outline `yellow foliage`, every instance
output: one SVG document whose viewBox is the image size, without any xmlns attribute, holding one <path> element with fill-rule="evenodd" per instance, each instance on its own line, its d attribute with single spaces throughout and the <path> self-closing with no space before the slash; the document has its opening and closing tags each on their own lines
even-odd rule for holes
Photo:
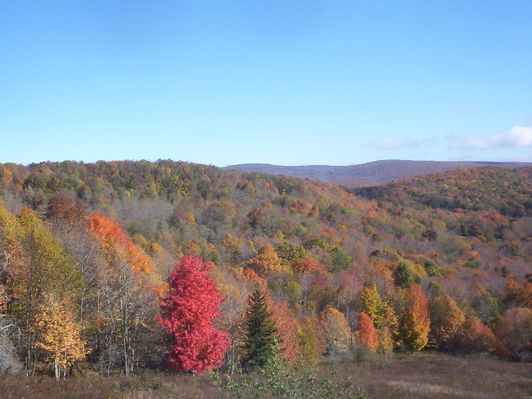
<svg viewBox="0 0 532 399">
<path fill-rule="evenodd" d="M 152 254 L 156 254 L 162 251 L 163 249 L 161 245 L 157 242 L 153 241 L 150 245 L 150 253 Z"/>
<path fill-rule="evenodd" d="M 351 332 L 347 321 L 343 313 L 337 309 L 329 306 L 320 315 L 320 321 L 324 330 L 327 341 L 327 352 L 330 354 L 350 351 L 349 350 L 351 341 Z"/>
<path fill-rule="evenodd" d="M 265 244 L 260 250 L 257 256 L 249 261 L 247 265 L 250 268 L 261 274 L 264 273 L 282 271 L 288 271 L 288 267 L 281 264 L 281 261 L 279 257 L 271 244 Z"/>
<path fill-rule="evenodd" d="M 37 341 L 35 347 L 43 350 L 47 355 L 47 359 L 54 364 L 57 378 L 59 370 L 67 368 L 75 362 L 83 360 L 88 352 L 84 341 L 81 336 L 81 326 L 75 319 L 74 315 L 64 304 L 53 299 L 52 296 L 48 296 L 45 302 L 40 307 L 34 324 L 39 336 Z"/>
</svg>

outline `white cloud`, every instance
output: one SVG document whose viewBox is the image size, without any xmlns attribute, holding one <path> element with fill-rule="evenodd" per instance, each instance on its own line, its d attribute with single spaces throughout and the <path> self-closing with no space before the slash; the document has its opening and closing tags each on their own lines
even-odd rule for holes
<svg viewBox="0 0 532 399">
<path fill-rule="evenodd" d="M 371 143 L 372 148 L 379 150 L 394 150 L 414 146 L 418 143 L 415 140 L 409 139 L 393 138 L 389 137 L 385 138 L 376 140 Z"/>
<path fill-rule="evenodd" d="M 500 134 L 496 134 L 490 137 L 472 136 L 464 139 L 461 144 L 469 148 L 484 149 L 489 149 L 511 147 L 523 148 L 532 146 L 532 127 L 515 126 L 508 131 Z"/>
</svg>

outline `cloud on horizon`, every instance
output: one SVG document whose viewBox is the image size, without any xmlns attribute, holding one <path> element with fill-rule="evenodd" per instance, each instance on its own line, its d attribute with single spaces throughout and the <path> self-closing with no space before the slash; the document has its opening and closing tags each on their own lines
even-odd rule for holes
<svg viewBox="0 0 532 399">
<path fill-rule="evenodd" d="M 503 133 L 493 135 L 488 137 L 478 136 L 472 136 L 459 140 L 456 144 L 470 148 L 475 149 L 485 150 L 501 148 L 523 148 L 532 146 L 532 127 L 516 126 Z"/>
</svg>

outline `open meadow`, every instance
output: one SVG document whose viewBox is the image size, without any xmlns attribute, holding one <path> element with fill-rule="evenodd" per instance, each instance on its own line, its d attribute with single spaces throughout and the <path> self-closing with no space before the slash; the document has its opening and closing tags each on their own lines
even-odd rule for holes
<svg viewBox="0 0 532 399">
<path fill-rule="evenodd" d="M 344 381 L 351 377 L 353 383 L 361 392 L 364 398 L 373 399 L 400 398 L 408 399 L 425 398 L 443 399 L 460 398 L 483 399 L 518 398 L 529 398 L 532 393 L 532 364 L 510 362 L 487 356 L 471 356 L 465 357 L 426 352 L 412 355 L 406 354 L 396 354 L 385 363 L 379 358 L 371 358 L 357 363 L 321 364 L 318 368 L 318 374 L 336 381 Z M 195 399 L 234 398 L 239 394 L 223 391 L 213 384 L 211 376 L 206 374 L 196 376 L 161 372 L 147 372 L 141 375 L 128 377 L 119 376 L 103 377 L 93 373 L 75 377 L 57 383 L 51 376 L 23 377 L 6 375 L 0 376 L 0 399 L 18 399 L 23 398 L 42 399 L 46 398 L 67 399 L 119 398 L 130 399 Z M 276 397 L 247 395 L 243 397 Z M 329 370 L 334 370 L 332 377 Z"/>
</svg>

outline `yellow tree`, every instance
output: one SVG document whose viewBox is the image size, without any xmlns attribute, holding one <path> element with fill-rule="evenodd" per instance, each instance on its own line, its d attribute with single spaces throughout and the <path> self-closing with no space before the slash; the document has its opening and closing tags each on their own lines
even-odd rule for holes
<svg viewBox="0 0 532 399">
<path fill-rule="evenodd" d="M 419 285 L 414 285 L 406 292 L 405 305 L 401 320 L 400 327 L 402 341 L 406 348 L 412 352 L 421 350 L 425 347 L 428 341 L 428 336 L 430 329 L 430 319 L 427 299 L 422 289 Z"/>
<path fill-rule="evenodd" d="M 247 267 L 253 269 L 259 274 L 263 274 L 271 272 L 283 271 L 287 271 L 289 269 L 281 264 L 281 260 L 272 245 L 268 243 L 261 248 L 257 256 L 253 258 L 247 263 Z"/>
<path fill-rule="evenodd" d="M 364 313 L 368 315 L 371 319 L 375 328 L 380 329 L 386 324 L 387 317 L 385 304 L 384 304 L 378 291 L 375 283 L 371 284 L 373 285 L 368 286 L 362 291 L 361 298 L 362 308 Z"/>
<path fill-rule="evenodd" d="M 343 353 L 349 351 L 351 342 L 351 333 L 349 325 L 343 313 L 335 308 L 328 306 L 320 315 L 320 321 L 326 337 L 327 343 L 327 351 L 328 355 L 333 355 L 337 353 Z"/>
<path fill-rule="evenodd" d="M 385 327 L 378 332 L 378 341 L 377 352 L 383 355 L 384 361 L 386 361 L 389 355 L 393 352 L 394 342 L 393 335 L 388 327 Z"/>
<path fill-rule="evenodd" d="M 2 267 L 6 266 L 6 274 L 5 279 L 7 283 L 6 293 L 8 297 L 7 310 L 12 320 L 20 330 L 21 334 L 20 346 L 25 356 L 25 366 L 31 370 L 35 360 L 33 350 L 35 346 L 34 324 L 37 309 L 48 293 L 54 293 L 57 297 L 73 303 L 78 303 L 78 299 L 83 283 L 83 279 L 81 274 L 65 251 L 60 240 L 53 233 L 37 213 L 27 208 L 22 209 L 19 217 L 10 217 L 0 206 L 0 238 L 5 260 Z"/>
<path fill-rule="evenodd" d="M 390 334 L 394 344 L 398 346 L 400 343 L 400 338 L 398 330 L 398 319 L 392 306 L 381 298 L 375 283 L 373 283 L 362 290 L 361 298 L 362 310 L 370 317 L 376 329 L 380 332 L 385 329 L 389 331 L 385 334 L 387 339 Z M 379 334 L 380 337 L 385 335 Z M 388 345 L 389 341 L 385 344 Z"/>
<path fill-rule="evenodd" d="M 446 295 L 436 297 L 432 300 L 430 305 L 431 323 L 431 329 L 430 336 L 435 345 L 441 349 L 448 349 L 452 345 L 455 338 L 460 331 L 465 319 L 465 313 L 458 305 L 454 299 Z"/>
<path fill-rule="evenodd" d="M 319 321 L 316 316 L 307 316 L 301 318 L 298 324 L 296 333 L 298 345 L 301 353 L 301 359 L 304 364 L 314 365 L 317 364 L 326 350 L 326 341 L 323 330 L 320 328 Z"/>
<path fill-rule="evenodd" d="M 87 353 L 85 343 L 81 336 L 81 326 L 75 319 L 74 314 L 66 306 L 49 295 L 40 307 L 36 316 L 35 324 L 38 334 L 37 342 L 35 343 L 35 347 L 44 351 L 49 362 L 53 364 L 55 377 L 58 381 L 62 375 L 66 377 L 66 371 L 69 366 L 76 362 L 84 359 Z"/>
</svg>

